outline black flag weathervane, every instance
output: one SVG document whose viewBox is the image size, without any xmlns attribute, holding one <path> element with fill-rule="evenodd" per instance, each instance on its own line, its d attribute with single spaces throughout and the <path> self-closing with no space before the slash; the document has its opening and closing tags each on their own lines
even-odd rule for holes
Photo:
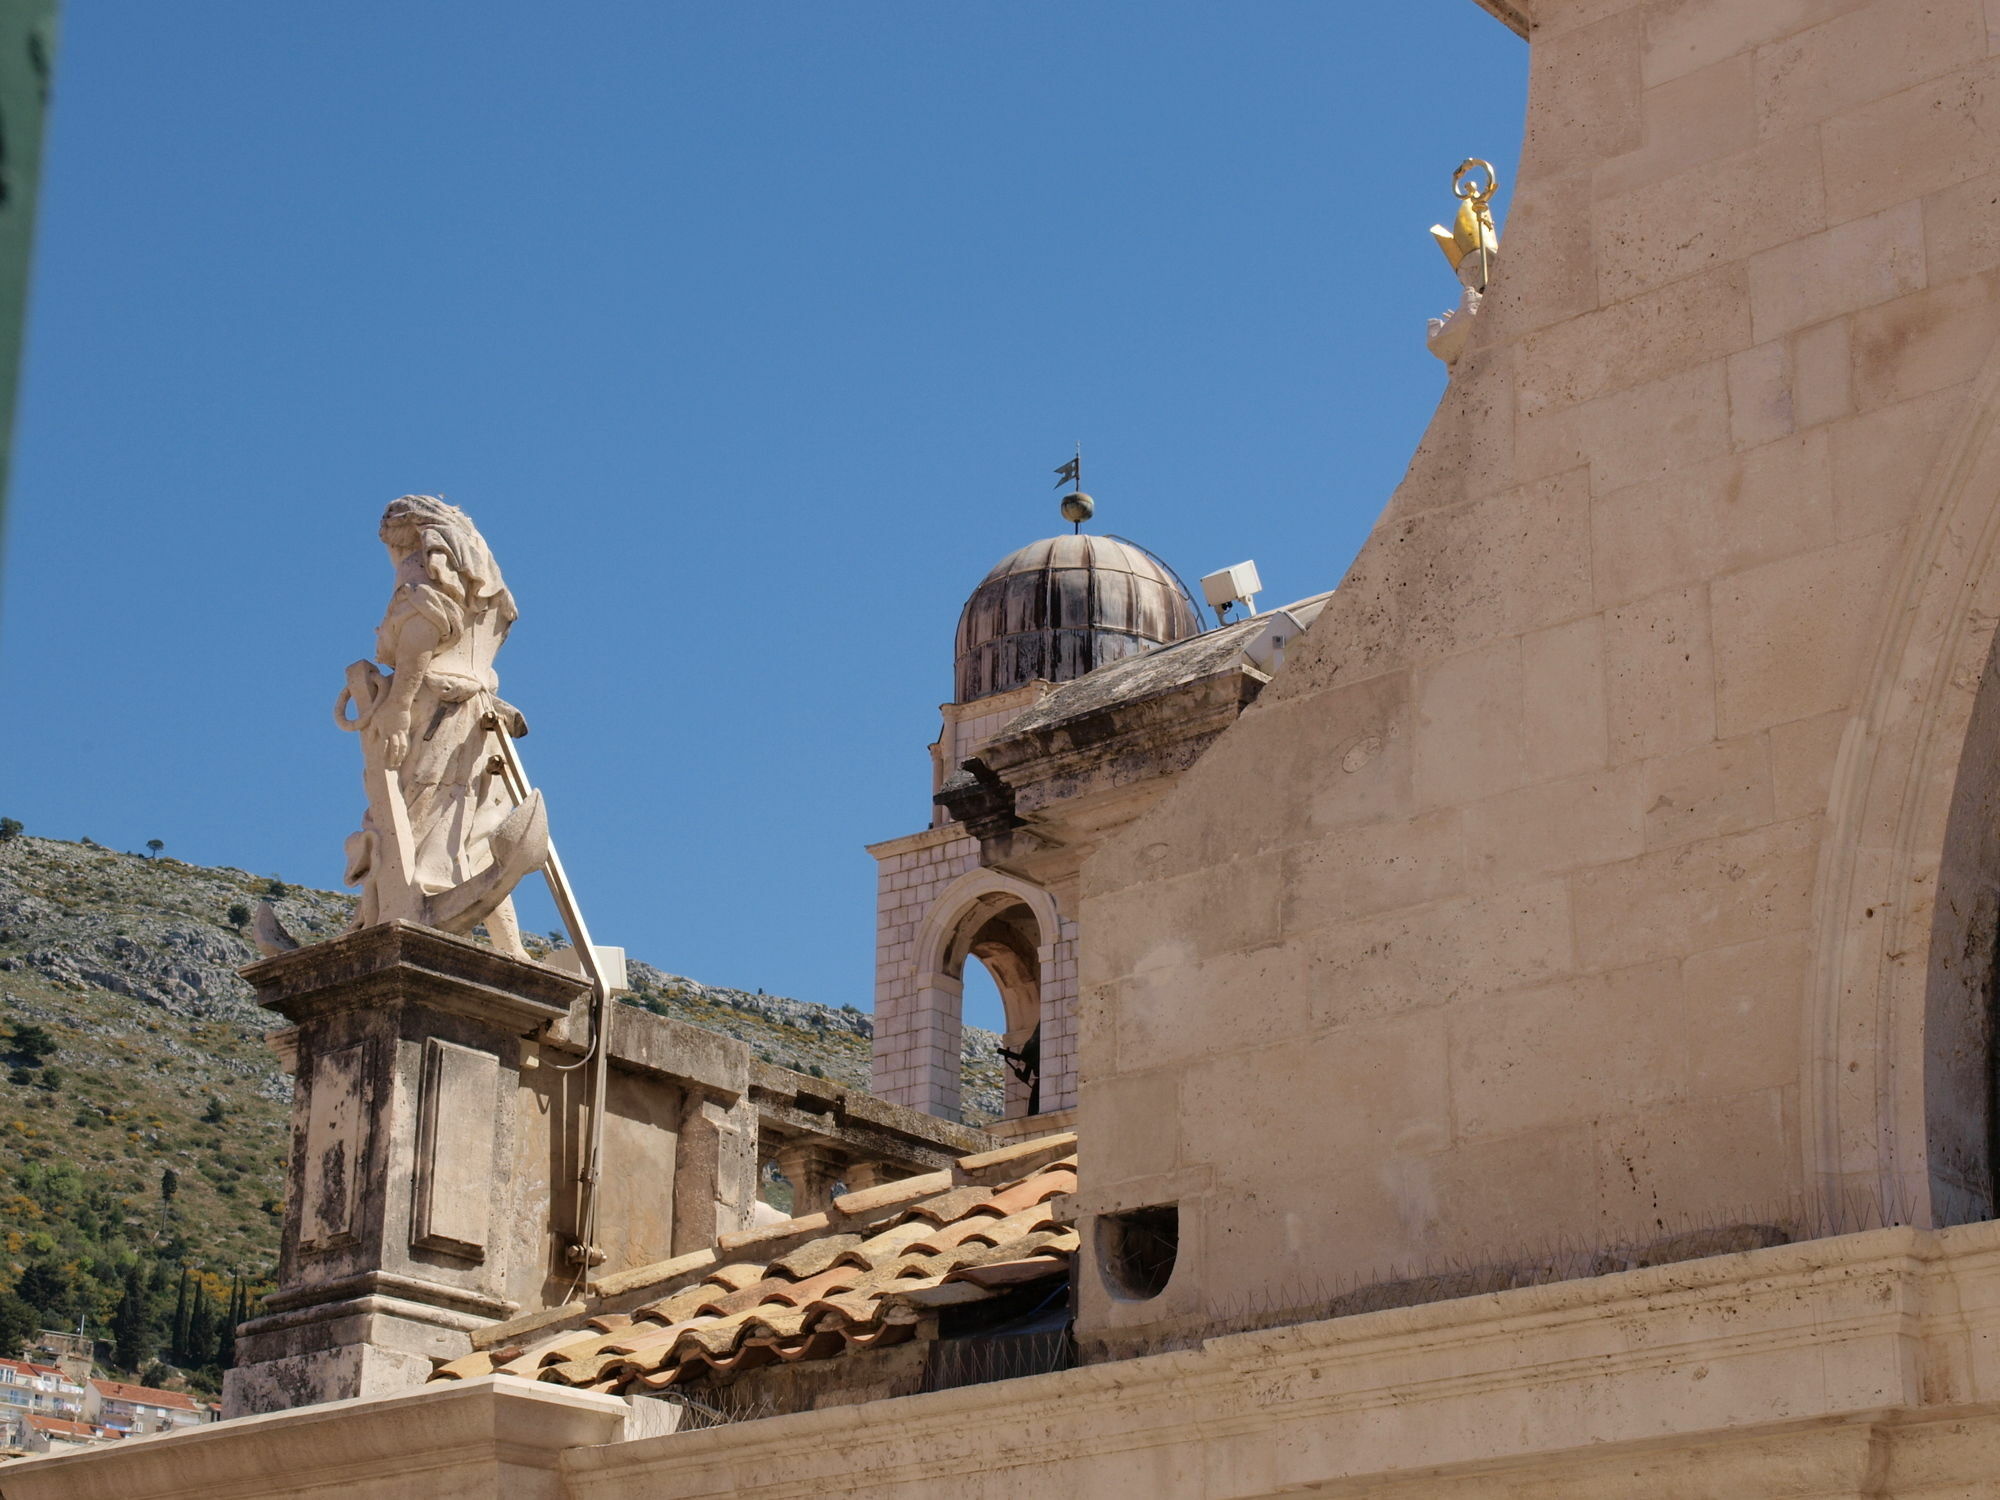
<svg viewBox="0 0 2000 1500">
<path fill-rule="evenodd" d="M 1060 489 L 1066 486 L 1073 490 L 1081 490 L 1080 470 L 1081 466 L 1080 442 L 1077 446 L 1076 455 L 1055 471 L 1059 476 L 1056 488 Z"/>
</svg>

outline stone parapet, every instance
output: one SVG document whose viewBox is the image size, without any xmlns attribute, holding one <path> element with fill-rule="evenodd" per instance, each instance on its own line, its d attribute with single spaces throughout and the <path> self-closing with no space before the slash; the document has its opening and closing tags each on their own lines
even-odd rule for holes
<svg viewBox="0 0 2000 1500">
<path fill-rule="evenodd" d="M 624 1400 L 494 1375 L 478 1380 L 237 1420 L 55 1457 L 6 1465 L 7 1500 L 261 1500 L 281 1496 L 341 1497 L 350 1500 L 554 1500 L 566 1492 L 557 1466 L 561 1453 L 575 1447 L 615 1443 L 670 1414 L 653 1402 L 637 1412 Z"/>
<path fill-rule="evenodd" d="M 381 1497 L 631 1500 L 866 1496 L 873 1500 L 1007 1500 L 1038 1493 L 1172 1500 L 1243 1500 L 1289 1493 L 1444 1500 L 1627 1500 L 1719 1496 L 1926 1500 L 1987 1494 L 2000 1463 L 2000 1222 L 1944 1230 L 1888 1229 L 1206 1340 L 1186 1349 L 1037 1376 L 677 1433 L 671 1408 L 497 1376 L 218 1425 L 5 1467 L 6 1500 L 376 1500 Z"/>
<path fill-rule="evenodd" d="M 1899 1228 L 1209 1340 L 1192 1349 L 1044 1375 L 565 1454 L 561 1465 L 573 1500 L 704 1500 L 708 1497 L 867 1496 L 874 1500 L 1008 1500 L 1026 1493 L 1174 1500 L 1241 1500 L 1290 1493 L 1462 1500 L 1656 1500 L 1665 1496 L 1845 1497 L 1898 1500 L 1987 1493 L 2000 1456 L 2000 1223 L 1936 1232 Z"/>
</svg>

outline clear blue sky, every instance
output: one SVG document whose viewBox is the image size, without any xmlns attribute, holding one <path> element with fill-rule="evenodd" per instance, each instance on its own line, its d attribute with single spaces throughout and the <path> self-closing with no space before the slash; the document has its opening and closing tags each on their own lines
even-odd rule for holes
<svg viewBox="0 0 2000 1500">
<path fill-rule="evenodd" d="M 1444 384 L 1421 336 L 1457 290 L 1427 234 L 1462 156 L 1488 155 L 1511 182 L 1524 105 L 1526 46 L 1466 0 L 984 3 L 347 3 L 67 0 L 52 116 L 0 618 L 0 810 L 37 833 L 168 852 L 331 887 L 362 804 L 356 745 L 328 717 L 346 662 L 367 654 L 389 581 L 374 523 L 395 494 L 441 491 L 482 525 L 523 608 L 501 676 L 534 728 L 523 749 L 598 939 L 702 980 L 869 1006 L 874 877 L 861 845 L 924 826 L 928 761 L 962 599 L 1001 554 L 1059 529 L 1051 471 L 1081 438 L 1101 524 L 1158 550 L 1187 577 L 1254 556 L 1274 604 L 1336 583 L 1401 473 Z"/>
</svg>

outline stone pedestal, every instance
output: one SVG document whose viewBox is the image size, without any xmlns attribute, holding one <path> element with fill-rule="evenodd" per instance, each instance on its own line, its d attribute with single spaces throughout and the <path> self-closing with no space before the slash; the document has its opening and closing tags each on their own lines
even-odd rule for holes
<svg viewBox="0 0 2000 1500">
<path fill-rule="evenodd" d="M 290 1181 L 276 1292 L 238 1334 L 238 1366 L 225 1377 L 224 1414 L 236 1416 L 390 1392 L 423 1382 L 436 1359 L 466 1352 L 468 1331 L 518 1310 L 505 1296 L 510 1229 L 518 1213 L 513 1137 L 522 1043 L 565 1015 L 588 988 L 577 979 L 425 927 L 397 921 L 253 964 L 243 971 L 264 1005 L 294 1022 L 297 1059 Z"/>
</svg>

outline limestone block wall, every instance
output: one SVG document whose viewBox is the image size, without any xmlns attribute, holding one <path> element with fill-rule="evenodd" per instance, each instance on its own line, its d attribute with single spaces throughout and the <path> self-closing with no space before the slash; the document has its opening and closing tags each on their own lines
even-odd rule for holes
<svg viewBox="0 0 2000 1500">
<path fill-rule="evenodd" d="M 1047 891 L 980 868 L 978 841 L 954 824 L 870 847 L 878 862 L 877 980 L 874 1019 L 873 1092 L 883 1098 L 948 1119 L 961 1119 L 962 974 L 949 973 L 944 954 L 959 923 L 996 898 L 1009 898 L 1031 909 L 1042 939 L 1037 952 L 1041 1006 L 1041 1113 L 1070 1108 L 1076 1103 L 1078 1006 L 1077 928 Z M 1026 1113 L 1026 1090 L 1010 1073 L 1006 1080 L 1008 1117 Z"/>
<path fill-rule="evenodd" d="M 873 1091 L 885 1099 L 946 1118 L 959 1118 L 962 1027 L 962 984 L 943 974 L 919 975 L 916 954 L 920 926 L 945 887 L 978 866 L 978 842 L 954 825 L 870 849 L 878 858 L 878 928 L 873 1053 Z"/>
<path fill-rule="evenodd" d="M 1985 1078 L 2000 818 L 1993 677 L 2000 412 L 2000 21 L 1975 0 L 1534 0 L 1529 123 L 1494 289 L 1411 469 L 1337 593 L 1260 699 L 1161 800 L 1082 871 L 1082 1210 L 1180 1204 L 1180 1264 L 1161 1298 L 1136 1303 L 1085 1277 L 1086 1327 L 1210 1313 L 1286 1276 L 1340 1283 L 1443 1259 L 1508 1259 L 1561 1239 L 1612 1242 L 1674 1227 L 1794 1213 L 1807 1200 L 1854 1193 L 1922 1223 L 1981 1216 L 1992 1209 Z"/>
<path fill-rule="evenodd" d="M 869 847 L 879 866 L 873 1090 L 880 1097 L 947 1119 L 961 1119 L 962 977 L 949 972 L 934 949 L 948 941 L 951 928 L 976 902 L 1011 882 L 1000 880 L 984 884 L 970 878 L 979 868 L 979 844 L 939 807 L 929 830 Z M 1046 892 L 1013 881 L 1029 904 L 1038 909 L 1041 1012 L 1041 1111 L 1046 1113 L 1075 1106 L 1078 967 L 1075 924 Z M 997 733 L 1046 694 L 1049 684 L 1037 682 L 970 703 L 942 705 L 940 736 L 931 747 L 933 792 Z M 1005 1080 L 1008 1117 L 1026 1113 L 1026 1088 L 1009 1074 Z"/>
<path fill-rule="evenodd" d="M 1057 940 L 1044 948 L 1042 988 L 1043 1006 L 1040 1094 L 1041 1113 L 1050 1113 L 1076 1107 L 1078 1063 L 1077 1046 L 1078 1018 L 1078 929 L 1075 921 L 1060 917 L 1057 926 Z M 1019 1088 L 1010 1077 L 1010 1089 Z"/>
<path fill-rule="evenodd" d="M 1047 695 L 1051 685 L 1040 681 L 964 704 L 948 703 L 941 706 L 941 726 L 938 740 L 932 745 L 932 787 L 933 793 L 1008 724 Z M 933 808 L 932 827 L 945 827 L 951 817 L 940 807 Z"/>
</svg>

